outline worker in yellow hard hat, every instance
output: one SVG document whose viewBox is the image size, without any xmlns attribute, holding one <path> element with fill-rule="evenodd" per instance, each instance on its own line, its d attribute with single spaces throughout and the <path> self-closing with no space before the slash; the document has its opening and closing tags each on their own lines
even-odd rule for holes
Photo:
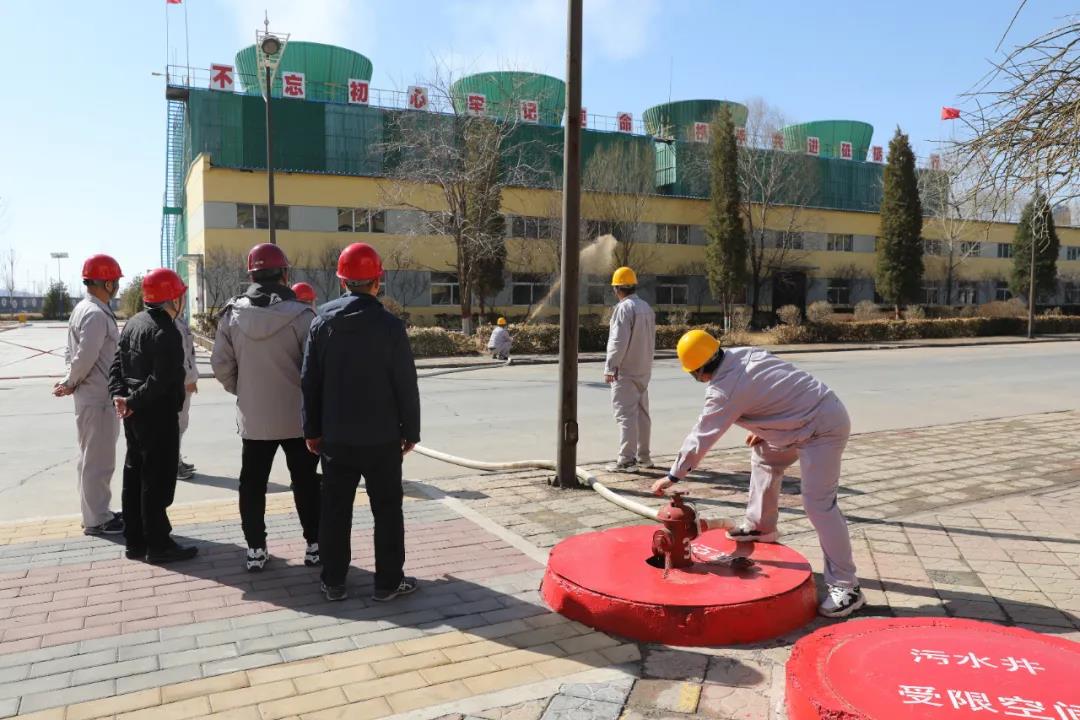
<svg viewBox="0 0 1080 720">
<path fill-rule="evenodd" d="M 621 433 L 618 459 L 606 467 L 610 472 L 635 472 L 640 468 L 653 467 L 650 450 L 651 421 L 648 404 L 648 385 L 650 380 L 655 346 L 655 315 L 650 305 L 637 294 L 638 279 L 634 270 L 628 267 L 620 267 L 613 272 L 611 284 L 618 302 L 611 315 L 603 380 L 611 386 L 612 408 Z"/>
<path fill-rule="evenodd" d="M 779 496 L 785 471 L 796 461 L 800 461 L 802 504 L 818 535 L 825 559 L 824 575 L 829 590 L 818 611 L 826 617 L 845 617 L 866 604 L 859 587 L 847 524 L 836 502 L 842 458 L 850 430 L 850 418 L 838 396 L 819 379 L 762 349 L 753 347 L 722 349 L 718 339 L 697 328 L 684 334 L 676 346 L 682 368 L 700 382 L 708 384 L 704 409 L 684 443 L 667 476 L 653 483 L 653 493 L 661 495 L 700 464 L 704 457 L 734 423 L 750 431 L 745 441 L 751 452 L 751 474 L 746 518 L 740 527 L 728 531 L 728 537 L 738 542 L 776 542 Z"/>
<path fill-rule="evenodd" d="M 506 328 L 507 322 L 506 317 L 499 317 L 488 341 L 487 348 L 492 354 L 492 359 L 509 360 L 509 352 L 512 344 L 512 340 L 510 335 Z"/>
</svg>

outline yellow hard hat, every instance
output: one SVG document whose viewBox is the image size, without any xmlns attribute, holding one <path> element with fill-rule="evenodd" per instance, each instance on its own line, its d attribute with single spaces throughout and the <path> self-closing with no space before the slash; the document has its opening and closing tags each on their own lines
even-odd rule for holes
<svg viewBox="0 0 1080 720">
<path fill-rule="evenodd" d="M 503 326 L 507 325 L 507 321 L 505 317 L 499 317 L 496 324 L 499 326 Z"/>
<path fill-rule="evenodd" d="M 712 359 L 720 348 L 720 342 L 707 332 L 699 329 L 693 329 L 684 334 L 677 343 L 677 354 L 684 371 L 692 373 L 700 369 Z"/>
<path fill-rule="evenodd" d="M 633 269 L 624 266 L 617 269 L 613 273 L 611 285 L 616 287 L 623 286 L 637 286 L 637 280 L 636 274 Z"/>
</svg>

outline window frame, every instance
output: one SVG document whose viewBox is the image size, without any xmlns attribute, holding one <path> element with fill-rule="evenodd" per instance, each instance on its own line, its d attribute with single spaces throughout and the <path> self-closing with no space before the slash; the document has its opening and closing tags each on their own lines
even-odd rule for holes
<svg viewBox="0 0 1080 720">
<path fill-rule="evenodd" d="M 515 306 L 530 307 L 537 305 L 544 299 L 552 287 L 550 277 L 545 278 L 544 274 L 522 273 L 511 273 L 511 304 Z M 519 302 L 517 297 L 519 288 L 529 287 L 530 302 L 526 303 Z M 542 292 L 537 296 L 537 289 L 542 287 Z"/>
<path fill-rule="evenodd" d="M 934 281 L 929 283 L 924 282 L 921 288 L 923 304 L 928 305 L 940 305 L 942 288 L 940 283 Z"/>
<path fill-rule="evenodd" d="M 657 275 L 655 288 L 656 304 L 661 305 L 684 306 L 689 304 L 689 276 L 683 275 Z M 677 294 L 680 290 L 683 297 L 682 301 L 678 300 Z M 666 290 L 667 298 L 662 297 Z"/>
<path fill-rule="evenodd" d="M 960 246 L 960 255 L 968 257 L 979 257 L 982 253 L 982 241 L 961 241 Z"/>
<path fill-rule="evenodd" d="M 1066 245 L 1065 248 L 1066 248 L 1065 259 L 1067 261 L 1075 261 L 1080 260 L 1080 246 Z"/>
<path fill-rule="evenodd" d="M 853 281 L 849 278 L 842 278 L 828 277 L 826 285 L 826 300 L 830 303 L 834 305 L 846 306 L 851 305 L 851 294 L 853 287 Z"/>
<path fill-rule="evenodd" d="M 690 245 L 690 231 L 691 227 L 689 224 L 667 223 L 659 223 L 655 226 L 657 230 L 656 239 L 657 244 L 678 245 Z M 674 242 L 671 240 L 672 231 L 675 236 Z"/>
<path fill-rule="evenodd" d="M 978 305 L 978 283 L 974 281 L 958 280 L 956 284 L 956 305 Z M 966 299 L 969 292 L 970 294 L 970 299 Z"/>
<path fill-rule="evenodd" d="M 385 210 L 375 210 L 359 207 L 337 207 L 337 232 L 344 232 L 385 233 Z M 345 213 L 349 213 L 350 222 L 348 226 L 342 224 L 342 217 Z M 358 222 L 358 217 L 362 217 L 362 222 Z M 377 221 L 378 229 L 374 229 Z"/>
<path fill-rule="evenodd" d="M 826 252 L 854 252 L 854 235 L 849 233 L 826 233 Z M 843 247 L 836 247 L 840 245 Z"/>
<path fill-rule="evenodd" d="M 605 277 L 601 275 L 593 275 L 589 274 L 586 279 L 586 305 L 607 305 L 612 296 L 609 290 L 610 286 Z M 600 301 L 596 302 L 592 294 L 597 288 L 599 292 Z"/>
<path fill-rule="evenodd" d="M 1014 255 L 1014 247 L 1013 243 L 1004 243 L 998 242 L 996 256 L 999 259 L 1012 259 Z"/>
<path fill-rule="evenodd" d="M 995 282 L 994 297 L 995 301 L 1002 302 L 1007 301 L 1012 298 L 1012 293 L 1007 280 L 999 280 Z"/>
<path fill-rule="evenodd" d="M 434 306 L 444 306 L 449 307 L 460 306 L 460 282 L 457 273 L 431 271 L 429 275 L 429 305 Z M 449 297 L 449 302 L 435 302 L 435 287 L 444 288 L 448 288 L 447 293 Z"/>
</svg>

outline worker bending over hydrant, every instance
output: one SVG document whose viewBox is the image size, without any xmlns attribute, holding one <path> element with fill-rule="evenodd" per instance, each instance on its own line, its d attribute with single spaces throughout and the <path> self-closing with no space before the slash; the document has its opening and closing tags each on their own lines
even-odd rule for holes
<svg viewBox="0 0 1080 720">
<path fill-rule="evenodd" d="M 651 489 L 659 496 L 693 470 L 734 423 L 750 431 L 745 443 L 751 448 L 751 473 L 748 504 L 744 524 L 728 532 L 728 537 L 738 542 L 773 542 L 777 539 L 778 503 L 784 473 L 796 460 L 800 461 L 802 501 L 807 515 L 816 530 L 825 559 L 824 576 L 829 590 L 818 611 L 825 617 L 846 617 L 866 603 L 859 587 L 847 525 L 837 503 L 841 458 L 851 429 L 847 409 L 833 391 L 816 378 L 758 347 L 722 349 L 718 340 L 703 330 L 690 330 L 678 342 L 677 353 L 683 369 L 707 386 L 704 411 L 687 437 L 666 478 L 656 481 Z"/>
<path fill-rule="evenodd" d="M 610 321 L 603 380 L 610 385 L 613 411 L 620 430 L 620 447 L 617 461 L 606 466 L 609 472 L 635 472 L 640 468 L 653 468 L 650 450 L 651 421 L 648 404 L 648 385 L 650 380 L 655 346 L 655 315 L 650 305 L 636 294 L 637 280 L 635 272 L 630 267 L 620 267 L 614 271 L 611 284 L 618 302 L 614 308 Z"/>
<path fill-rule="evenodd" d="M 499 317 L 497 321 L 496 325 L 491 334 L 487 345 L 487 349 L 492 352 L 492 358 L 500 360 L 508 360 L 512 341 L 511 337 L 506 329 L 507 322 L 505 317 Z"/>
</svg>

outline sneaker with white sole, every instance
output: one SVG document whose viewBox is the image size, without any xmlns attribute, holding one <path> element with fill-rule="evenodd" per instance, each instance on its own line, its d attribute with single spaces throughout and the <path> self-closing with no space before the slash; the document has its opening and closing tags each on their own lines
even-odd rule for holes
<svg viewBox="0 0 1080 720">
<path fill-rule="evenodd" d="M 608 472 L 619 473 L 634 473 L 638 471 L 639 467 L 635 460 L 631 460 L 629 461 L 623 461 L 613 462 L 606 465 L 604 469 Z"/>
<path fill-rule="evenodd" d="M 319 543 L 311 543 L 307 545 L 304 557 L 304 562 L 305 566 L 312 567 L 320 565 L 321 559 L 320 560 Z"/>
<path fill-rule="evenodd" d="M 728 530 L 726 534 L 729 539 L 738 542 L 748 542 L 775 543 L 779 536 L 779 531 L 762 532 L 744 524 L 732 529 Z"/>
<path fill-rule="evenodd" d="M 651 459 L 638 459 L 636 462 L 637 467 L 640 469 L 657 469 L 659 466 L 654 463 Z"/>
<path fill-rule="evenodd" d="M 114 516 L 108 521 L 99 525 L 85 527 L 83 531 L 85 535 L 95 536 L 106 535 L 115 535 L 122 534 L 125 529 L 125 523 L 119 513 L 114 513 Z"/>
<path fill-rule="evenodd" d="M 394 599 L 399 596 L 409 594 L 418 590 L 418 582 L 416 578 L 412 577 L 404 577 L 400 582 L 397 588 L 393 590 L 385 590 L 376 588 L 373 593 L 372 600 L 380 602 L 386 602 Z"/>
<path fill-rule="evenodd" d="M 821 616 L 833 618 L 841 618 L 846 617 L 865 605 L 866 599 L 858 586 L 851 588 L 836 586 L 829 586 L 826 597 L 819 607 L 818 611 Z"/>
<path fill-rule="evenodd" d="M 270 558 L 269 554 L 265 548 L 248 548 L 246 556 L 246 569 L 250 572 L 262 570 Z"/>
</svg>

